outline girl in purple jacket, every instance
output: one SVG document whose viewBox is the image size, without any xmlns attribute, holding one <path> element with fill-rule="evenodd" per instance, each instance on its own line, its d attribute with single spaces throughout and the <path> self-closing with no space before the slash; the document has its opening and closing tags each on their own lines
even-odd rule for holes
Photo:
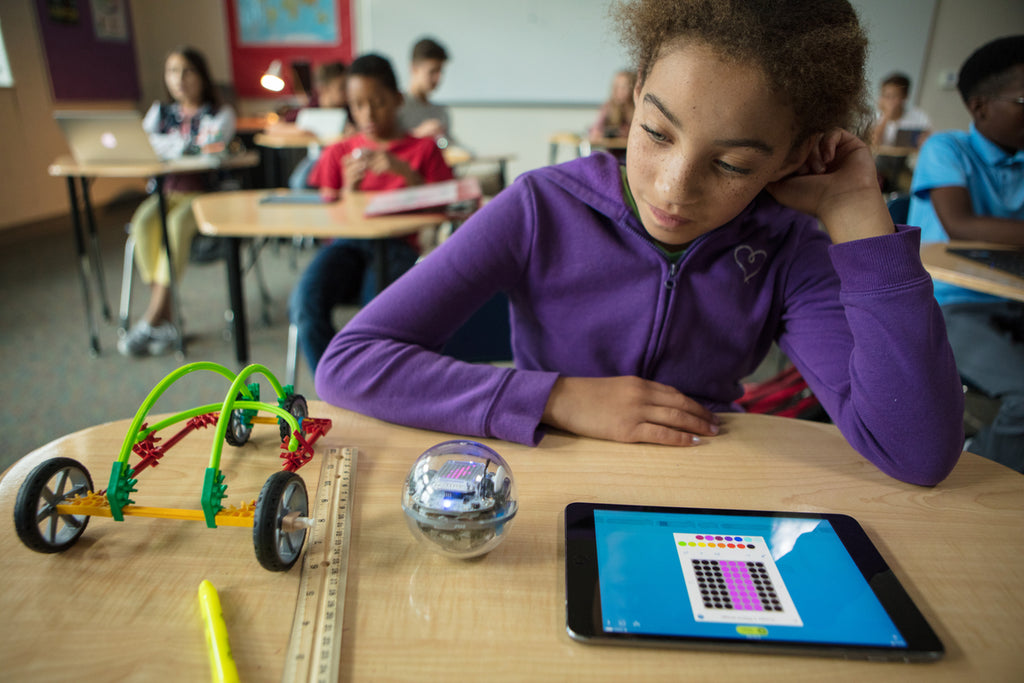
<svg viewBox="0 0 1024 683">
<path fill-rule="evenodd" d="M 887 474 L 911 483 L 936 484 L 953 468 L 963 444 L 961 387 L 929 278 L 920 261 L 918 229 L 893 225 L 878 187 L 871 153 L 851 131 L 864 120 L 863 65 L 867 41 L 847 0 L 637 0 L 620 3 L 616 12 L 639 73 L 625 167 L 604 153 L 527 173 L 469 220 L 444 244 L 360 312 L 332 342 L 316 371 L 316 392 L 328 402 L 386 420 L 423 428 L 537 444 L 546 426 L 608 440 L 691 446 L 720 432 L 716 412 L 737 411 L 742 379 L 755 370 L 775 341 L 799 370 L 850 444 Z M 515 368 L 468 364 L 439 354 L 450 334 L 499 290 L 509 297 Z"/>
</svg>

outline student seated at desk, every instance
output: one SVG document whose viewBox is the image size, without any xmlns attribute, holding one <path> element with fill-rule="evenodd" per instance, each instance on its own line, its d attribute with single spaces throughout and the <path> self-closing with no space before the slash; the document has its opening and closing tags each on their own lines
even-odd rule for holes
<svg viewBox="0 0 1024 683">
<path fill-rule="evenodd" d="M 876 154 L 876 166 L 883 192 L 901 191 L 906 192 L 906 182 L 913 160 L 910 155 L 921 146 L 930 133 L 931 121 L 925 112 L 907 102 L 911 85 L 909 77 L 901 73 L 893 73 L 886 77 L 881 84 L 875 119 L 870 138 Z M 894 148 L 897 154 L 887 153 L 885 148 Z"/>
<path fill-rule="evenodd" d="M 296 123 L 302 109 L 318 108 L 333 109 L 338 108 L 346 110 L 346 120 L 343 130 L 336 131 L 339 136 L 354 132 L 351 113 L 348 109 L 345 91 L 346 75 L 346 65 L 341 62 L 330 62 L 319 65 L 314 78 L 314 91 L 306 107 L 289 111 L 282 121 L 278 121 L 267 128 L 266 133 L 274 135 L 307 135 Z M 310 143 L 306 156 L 293 169 L 288 182 L 290 188 L 296 190 L 306 189 L 310 187 L 309 176 L 322 151 L 322 145 L 318 141 Z"/>
<path fill-rule="evenodd" d="M 223 152 L 235 133 L 235 113 L 229 105 L 221 104 L 203 55 L 191 47 L 179 47 L 169 53 L 165 61 L 164 80 L 168 95 L 166 102 L 155 102 L 144 117 L 143 125 L 155 150 L 165 159 L 191 155 Z M 117 343 L 120 354 L 131 356 L 158 355 L 176 346 L 181 333 L 172 322 L 172 301 L 170 287 L 170 268 L 163 243 L 158 195 L 154 192 L 138 207 L 131 220 L 131 232 L 135 242 L 135 260 L 143 280 L 152 286 L 149 304 L 141 319 Z M 198 229 L 190 204 L 199 193 L 213 189 L 215 173 L 186 173 L 166 176 L 164 188 L 167 211 L 166 221 L 176 281 L 180 283 L 190 252 L 191 242 Z"/>
<path fill-rule="evenodd" d="M 410 69 L 410 85 L 398 114 L 399 124 L 412 135 L 416 137 L 443 138 L 448 142 L 452 142 L 449 108 L 429 101 L 429 97 L 440 85 L 444 67 L 448 59 L 447 51 L 441 44 L 430 38 L 423 38 L 413 46 Z"/>
<path fill-rule="evenodd" d="M 736 410 L 742 384 L 777 340 L 853 447 L 890 476 L 918 484 L 935 484 L 948 475 L 961 453 L 963 397 L 941 316 L 919 254 L 919 230 L 893 226 L 876 181 L 870 149 L 844 129 L 864 107 L 861 83 L 867 41 L 847 0 L 795 0 L 767 3 L 744 0 L 634 0 L 617 10 L 639 73 L 626 167 L 604 152 L 527 173 L 470 218 L 454 235 L 363 309 L 332 341 L 316 372 L 316 391 L 323 400 L 379 418 L 422 428 L 536 444 L 547 426 L 590 437 L 691 447 L 721 430 L 715 412 Z M 499 290 L 510 296 L 515 368 L 468 364 L 438 354 L 450 334 Z"/>
<path fill-rule="evenodd" d="M 403 99 L 390 63 L 379 55 L 369 54 L 357 58 L 350 66 L 346 88 L 349 106 L 359 132 L 325 149 L 311 175 L 311 181 L 327 201 L 337 201 L 345 192 L 387 190 L 452 179 L 453 175 L 434 139 L 412 137 L 400 127 L 396 116 Z M 291 322 L 297 326 L 299 344 L 314 373 L 321 356 L 336 331 L 330 316 L 336 306 L 362 298 L 379 288 L 369 267 L 373 257 L 370 244 L 363 240 L 337 240 L 322 249 L 307 268 L 291 295 L 289 305 Z M 413 265 L 419 254 L 417 237 L 387 240 L 388 278 L 394 279 Z"/>
<path fill-rule="evenodd" d="M 630 70 L 623 70 L 616 73 L 613 79 L 610 97 L 602 106 L 596 119 L 589 132 L 590 140 L 598 140 L 604 138 L 623 138 L 628 135 L 635 109 L 633 101 L 633 94 L 636 83 L 636 73 Z"/>
<path fill-rule="evenodd" d="M 931 121 L 925 112 L 907 102 L 911 85 L 909 77 L 901 73 L 893 73 L 883 79 L 880 89 L 875 120 L 871 135 L 871 141 L 874 146 L 898 146 L 920 148 L 931 129 Z M 901 134 L 913 133 L 910 139 L 901 139 Z"/>
<path fill-rule="evenodd" d="M 1024 247 L 1024 34 L 989 42 L 967 58 L 958 75 L 958 90 L 973 119 L 969 131 L 945 131 L 932 135 L 922 147 L 913 178 L 909 220 L 922 228 L 922 241 L 974 240 Z M 1024 472 L 1024 305 L 937 281 L 934 294 L 940 302 L 960 374 L 969 385 L 1002 401 L 994 421 L 973 437 L 968 450 Z"/>
</svg>

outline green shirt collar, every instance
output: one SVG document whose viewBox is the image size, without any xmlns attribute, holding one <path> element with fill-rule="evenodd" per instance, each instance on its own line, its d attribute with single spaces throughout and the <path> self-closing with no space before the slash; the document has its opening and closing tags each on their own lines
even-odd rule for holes
<svg viewBox="0 0 1024 683">
<path fill-rule="evenodd" d="M 637 220 L 642 224 L 636 203 L 629 187 L 626 171 L 626 167 L 623 164 L 620 169 L 624 197 Z M 675 261 L 684 255 L 689 247 L 676 251 L 671 251 L 655 240 L 651 240 L 654 245 L 671 261 Z"/>
</svg>

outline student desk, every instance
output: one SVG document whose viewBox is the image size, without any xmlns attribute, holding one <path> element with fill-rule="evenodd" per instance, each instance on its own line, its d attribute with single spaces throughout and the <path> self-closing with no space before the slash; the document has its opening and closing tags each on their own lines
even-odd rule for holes
<svg viewBox="0 0 1024 683">
<path fill-rule="evenodd" d="M 918 148 L 906 146 L 878 145 L 872 148 L 876 170 L 886 183 L 885 192 L 895 191 L 905 193 L 909 192 L 912 173 L 912 166 Z"/>
<path fill-rule="evenodd" d="M 243 135 L 250 135 L 258 133 L 263 130 L 271 123 L 279 119 L 276 114 L 263 114 L 265 115 L 247 116 L 241 116 L 236 119 L 236 131 Z"/>
<path fill-rule="evenodd" d="M 89 195 L 89 180 L 97 178 L 151 178 L 155 180 L 160 203 L 164 242 L 170 261 L 170 248 L 167 239 L 166 213 L 163 190 L 165 176 L 173 174 L 206 172 L 219 169 L 232 170 L 255 167 L 258 163 L 258 155 L 249 152 L 225 157 L 210 157 L 184 167 L 171 162 L 134 163 L 130 164 L 79 164 L 69 156 L 59 157 L 48 169 L 49 176 L 66 177 L 73 231 L 78 258 L 79 275 L 85 303 L 92 355 L 100 354 L 99 333 L 92 310 L 91 279 L 95 279 L 103 316 L 108 322 L 111 318 L 103 276 L 94 215 Z M 175 317 L 180 329 L 180 314 L 173 270 L 171 268 L 171 286 Z M 88 229 L 91 246 L 87 250 L 83 226 L 83 221 Z M 179 352 L 184 353 L 184 335 L 181 334 Z M 81 206 L 79 202 L 76 180 L 81 187 Z"/>
<path fill-rule="evenodd" d="M 239 239 L 245 237 L 306 237 L 367 239 L 375 242 L 377 282 L 386 285 L 385 239 L 413 234 L 425 227 L 435 227 L 447 220 L 445 213 L 412 213 L 368 218 L 364 216 L 366 203 L 374 193 L 349 192 L 342 201 L 326 204 L 262 204 L 261 199 L 274 192 L 259 189 L 233 192 L 211 193 L 197 198 L 192 205 L 200 230 L 204 234 L 229 238 L 227 266 L 229 294 L 233 315 L 237 360 L 240 365 L 247 364 L 249 352 L 239 253 Z"/>
<path fill-rule="evenodd" d="M 486 439 L 510 464 L 517 483 L 520 509 L 505 541 L 483 559 L 452 561 L 419 545 L 406 526 L 399 498 L 408 471 L 417 455 L 450 435 L 392 425 L 311 401 L 310 415 L 331 418 L 334 427 L 316 448 L 358 447 L 339 671 L 341 680 L 444 680 L 465 666 L 490 681 L 775 680 L 810 681 L 1018 681 L 1024 668 L 1024 593 L 1019 589 L 1024 548 L 1024 476 L 978 456 L 965 453 L 949 478 L 935 488 L 916 487 L 887 477 L 853 451 L 831 425 L 763 415 L 725 415 L 723 433 L 692 449 L 620 444 L 556 433 L 548 435 L 537 449 Z M 931 664 L 852 662 L 822 658 L 590 646 L 573 642 L 565 632 L 562 509 L 579 500 L 629 504 L 838 512 L 856 517 L 946 645 L 946 658 Z M 202 523 L 128 517 L 125 522 L 94 518 L 74 548 L 49 556 L 29 551 L 16 537 L 10 515 L 20 483 L 36 463 L 59 454 L 81 461 L 102 487 L 130 420 L 93 427 L 57 440 L 17 461 L 0 480 L 0 505 L 3 509 L 0 604 L 0 663 L 10 680 L 167 680 L 208 680 L 206 651 L 196 595 L 200 581 L 207 578 L 218 588 L 236 662 L 243 681 L 280 681 L 299 582 L 299 565 L 284 573 L 268 573 L 257 564 L 249 531 L 235 528 L 208 529 Z M 213 431 L 189 435 L 155 468 L 141 475 L 137 504 L 198 507 L 197 494 Z M 254 498 L 279 461 L 276 429 L 261 427 L 241 449 L 225 448 L 222 464 L 231 502 Z M 311 492 L 318 485 L 318 459 L 299 471 Z"/>
<path fill-rule="evenodd" d="M 922 246 L 921 252 L 922 262 L 934 279 L 981 292 L 1019 301 L 1024 301 L 1024 279 L 1003 271 L 987 267 L 982 264 L 948 252 L 946 247 L 990 249 L 1008 248 L 1007 246 L 980 242 L 952 241 L 948 243 L 927 243 Z"/>
</svg>

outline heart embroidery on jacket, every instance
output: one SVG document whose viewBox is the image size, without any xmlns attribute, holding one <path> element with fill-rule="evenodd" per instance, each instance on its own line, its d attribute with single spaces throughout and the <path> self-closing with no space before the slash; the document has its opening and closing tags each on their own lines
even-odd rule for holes
<svg viewBox="0 0 1024 683">
<path fill-rule="evenodd" d="M 763 250 L 754 250 L 750 247 L 746 245 L 741 245 L 734 250 L 734 259 L 744 273 L 744 282 L 746 283 L 762 269 L 767 259 L 767 253 Z"/>
</svg>

